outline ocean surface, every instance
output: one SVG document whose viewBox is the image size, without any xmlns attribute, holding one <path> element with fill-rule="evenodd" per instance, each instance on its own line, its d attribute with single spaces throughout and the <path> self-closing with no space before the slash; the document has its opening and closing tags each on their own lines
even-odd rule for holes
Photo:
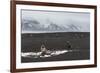
<svg viewBox="0 0 100 73">
<path fill-rule="evenodd" d="M 86 60 L 90 59 L 90 33 L 88 32 L 59 32 L 57 33 L 22 33 L 21 36 L 21 53 L 29 53 L 31 52 L 36 53 L 41 52 L 41 45 L 45 45 L 45 48 L 48 50 L 53 51 L 51 52 L 58 51 L 67 50 L 71 50 L 73 51 L 69 51 L 65 53 L 53 56 L 47 57 L 37 57 L 37 58 L 31 55 L 30 57 L 25 57 L 21 56 L 21 61 L 22 63 L 33 62 L 46 62 L 51 61 L 49 62 L 54 61 L 65 61 L 80 60 Z"/>
</svg>

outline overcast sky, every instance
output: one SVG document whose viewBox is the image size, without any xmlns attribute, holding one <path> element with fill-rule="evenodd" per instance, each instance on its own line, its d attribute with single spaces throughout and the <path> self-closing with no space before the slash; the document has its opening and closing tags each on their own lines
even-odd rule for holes
<svg viewBox="0 0 100 73">
<path fill-rule="evenodd" d="M 42 24 L 40 25 L 48 26 L 49 25 L 49 21 L 51 21 L 56 24 L 60 26 L 66 26 L 70 24 L 72 24 L 76 26 L 81 26 L 82 27 L 81 30 L 83 32 L 89 32 L 90 30 L 90 13 L 84 12 L 67 12 L 61 11 L 63 12 L 59 11 L 59 12 L 54 11 L 56 12 L 52 11 L 43 11 L 29 10 L 22 10 L 22 19 L 31 20 L 37 20 Z"/>
</svg>

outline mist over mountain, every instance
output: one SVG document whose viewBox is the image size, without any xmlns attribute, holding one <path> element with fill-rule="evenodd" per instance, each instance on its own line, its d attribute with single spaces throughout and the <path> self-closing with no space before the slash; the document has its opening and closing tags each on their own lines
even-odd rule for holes
<svg viewBox="0 0 100 73">
<path fill-rule="evenodd" d="M 82 13 L 66 12 L 57 12 L 41 11 L 32 11 L 22 10 L 22 14 L 21 29 L 22 33 L 44 33 L 59 32 L 90 32 L 90 14 L 88 13 Z"/>
<path fill-rule="evenodd" d="M 24 19 L 22 20 L 22 33 L 32 33 L 33 32 L 34 33 L 34 32 L 85 32 L 85 31 L 83 31 L 83 29 L 82 26 L 76 24 L 76 25 L 71 23 L 71 24 L 68 24 L 66 23 L 65 25 L 67 26 L 63 26 L 63 25 L 57 25 L 56 23 L 53 23 L 52 21 L 49 21 L 49 23 L 47 25 L 46 24 L 44 25 L 44 24 L 41 24 L 41 22 L 39 22 L 38 20 L 26 20 L 26 19 Z M 46 26 L 45 26 L 46 25 Z"/>
</svg>

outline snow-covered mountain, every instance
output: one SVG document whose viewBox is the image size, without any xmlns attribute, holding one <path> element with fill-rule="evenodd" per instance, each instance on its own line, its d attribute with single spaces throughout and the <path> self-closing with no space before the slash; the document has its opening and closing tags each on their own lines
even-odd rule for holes
<svg viewBox="0 0 100 73">
<path fill-rule="evenodd" d="M 48 21 L 50 22 L 46 25 L 47 24 L 43 24 L 37 20 L 33 19 L 35 20 L 31 20 L 23 19 L 22 22 L 22 33 L 30 33 L 41 32 L 39 33 L 46 32 L 84 32 L 80 30 L 82 30 L 82 26 L 75 24 L 70 24 L 72 23 L 68 24 L 67 23 L 64 25 L 59 25 L 55 23 L 51 22 L 53 21 Z"/>
</svg>

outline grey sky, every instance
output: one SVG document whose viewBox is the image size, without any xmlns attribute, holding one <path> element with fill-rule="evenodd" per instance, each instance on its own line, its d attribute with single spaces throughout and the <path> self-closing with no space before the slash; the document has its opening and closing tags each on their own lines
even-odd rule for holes
<svg viewBox="0 0 100 73">
<path fill-rule="evenodd" d="M 60 26 L 68 27 L 66 26 L 72 24 L 74 24 L 72 25 L 79 26 L 80 27 L 80 31 L 78 32 L 89 32 L 90 30 L 90 13 L 82 12 L 65 12 L 57 11 L 59 12 L 49 11 L 38 11 L 32 10 L 34 11 L 30 10 L 22 10 L 22 19 L 29 20 L 37 20 L 42 24 L 39 24 L 45 26 L 45 27 L 49 25 L 49 21 L 51 21 L 56 24 Z"/>
</svg>

